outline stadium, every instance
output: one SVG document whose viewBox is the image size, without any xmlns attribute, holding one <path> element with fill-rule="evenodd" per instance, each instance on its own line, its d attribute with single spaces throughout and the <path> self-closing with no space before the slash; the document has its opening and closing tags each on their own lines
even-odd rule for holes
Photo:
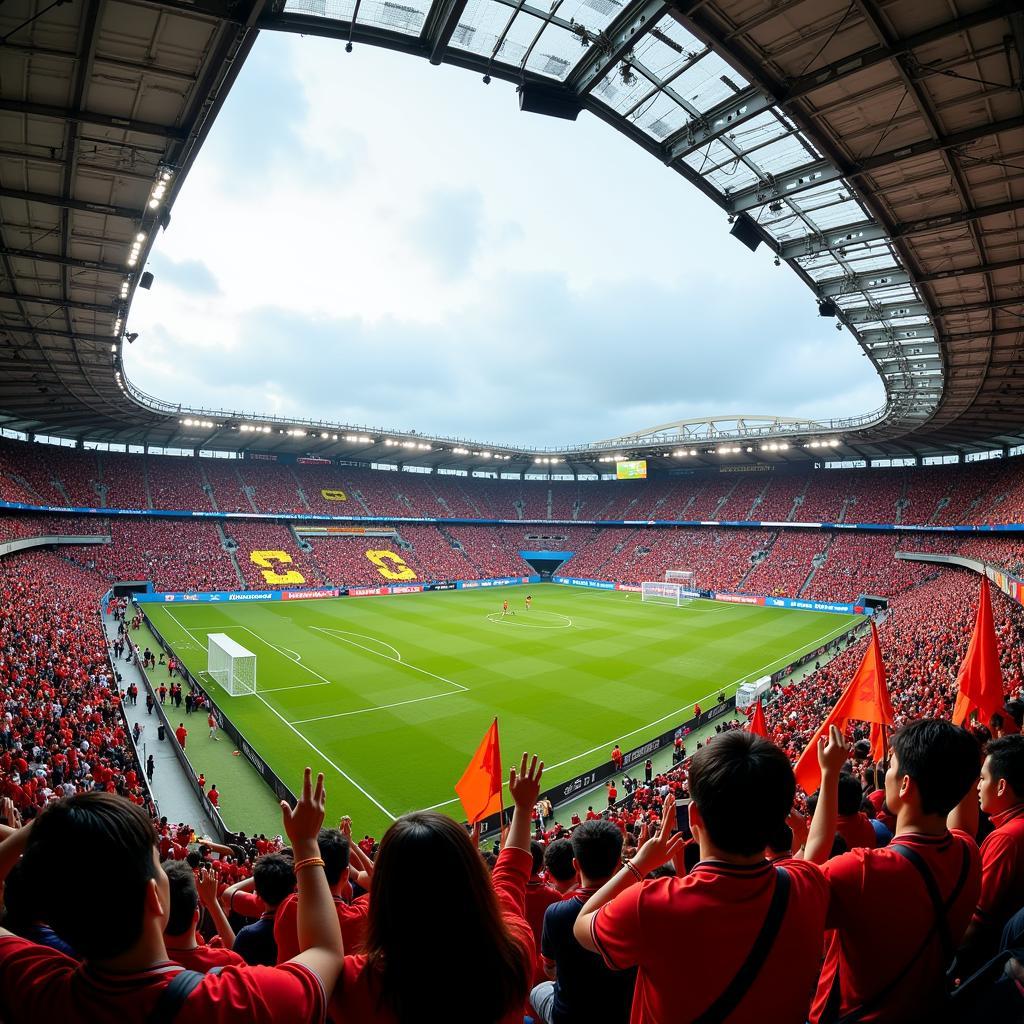
<svg viewBox="0 0 1024 1024">
<path fill-rule="evenodd" d="M 1024 1021 L 1024 327 L 1024 12 L 998 0 L 403 0 L 11 0 L 0 9 L 0 803 L 0 1019 L 405 1022 Z M 366 123 L 392 138 L 385 79 L 396 66 L 507 106 L 547 145 L 589 122 L 692 199 L 693 238 L 755 324 L 777 317 L 772 291 L 796 288 L 811 347 L 749 343 L 747 372 L 720 349 L 709 402 L 734 390 L 781 414 L 725 412 L 621 431 L 623 411 L 591 402 L 584 423 L 615 423 L 614 437 L 570 438 L 575 390 L 598 392 L 594 363 L 624 382 L 696 378 L 735 310 L 693 308 L 702 282 L 673 311 L 681 354 L 597 331 L 600 309 L 570 329 L 597 339 L 563 358 L 569 377 L 543 369 L 557 334 L 522 339 L 523 377 L 511 383 L 530 428 L 520 442 L 448 379 L 437 394 L 414 348 L 444 348 L 447 284 L 434 279 L 436 325 L 402 350 L 381 297 L 348 263 L 327 269 L 349 288 L 310 288 L 309 337 L 272 345 L 251 316 L 236 347 L 217 312 L 225 359 L 181 402 L 191 351 L 165 332 L 161 316 L 202 334 L 197 295 L 223 297 L 175 244 L 172 221 L 192 244 L 238 228 L 238 249 L 273 249 L 269 225 L 285 172 L 260 149 L 322 154 L 300 182 L 350 172 L 295 136 L 275 141 L 274 39 L 335 60 L 381 58 Z M 198 232 L 210 164 L 240 94 L 266 75 L 246 138 L 229 136 L 248 170 L 230 209 L 247 221 Z M 657 210 L 641 172 L 602 191 L 600 212 L 575 198 L 610 250 L 662 251 L 643 226 Z M 850 375 L 862 366 L 883 401 L 866 412 L 817 415 L 780 383 Z M 342 402 L 278 402 L 278 384 L 245 392 L 257 372 L 322 377 Z M 316 268 L 261 250 L 251 289 L 323 281 Z M 519 238 L 506 224 L 486 245 L 569 263 L 554 232 Z M 324 213 L 308 234 L 338 232 L 368 267 L 388 248 Z M 322 309 L 355 304 L 386 325 L 358 345 Z M 416 227 L 441 252 L 458 212 Z M 367 191 L 364 222 L 386 239 L 388 214 Z M 519 173 L 541 192 L 566 187 L 533 179 L 526 134 Z M 410 123 L 395 132 L 405 154 L 421 141 Z M 645 296 L 620 313 L 643 326 Z M 186 272 L 200 280 L 192 297 L 175 288 Z M 369 367 L 387 387 L 358 383 Z"/>
</svg>

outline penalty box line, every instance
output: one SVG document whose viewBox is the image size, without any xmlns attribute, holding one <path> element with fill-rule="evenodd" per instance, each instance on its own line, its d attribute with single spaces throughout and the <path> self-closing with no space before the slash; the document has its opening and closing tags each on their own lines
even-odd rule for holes
<svg viewBox="0 0 1024 1024">
<path fill-rule="evenodd" d="M 343 718 L 451 696 L 460 692 L 469 692 L 469 688 L 430 671 L 402 661 L 396 649 L 396 657 L 392 657 L 339 635 L 346 631 L 334 630 L 328 627 L 315 627 L 309 627 L 319 632 L 326 633 L 334 639 L 351 644 L 372 655 L 383 658 L 403 667 L 425 675 L 454 687 L 454 690 L 345 712 L 335 713 L 296 721 L 292 724 L 299 725 Z"/>
<path fill-rule="evenodd" d="M 257 690 L 254 695 L 286 726 L 290 729 L 318 756 L 372 803 L 391 820 L 395 820 L 397 816 L 386 807 L 306 737 L 295 725 L 283 717 Z M 173 613 L 168 612 L 173 621 L 198 644 L 199 640 L 192 631 L 183 626 Z M 267 646 L 281 653 L 279 648 L 260 637 L 248 627 L 238 626 L 250 633 Z M 322 679 L 327 683 L 331 682 L 303 664 L 301 667 Z"/>
</svg>

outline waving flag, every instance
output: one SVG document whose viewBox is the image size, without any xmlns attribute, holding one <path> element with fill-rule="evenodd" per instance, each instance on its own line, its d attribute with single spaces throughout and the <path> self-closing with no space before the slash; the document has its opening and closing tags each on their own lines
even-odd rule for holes
<svg viewBox="0 0 1024 1024">
<path fill-rule="evenodd" d="M 455 790 L 460 799 L 468 821 L 471 825 L 502 810 L 502 773 L 497 720 L 496 717 L 462 776 L 455 786 Z"/>
</svg>

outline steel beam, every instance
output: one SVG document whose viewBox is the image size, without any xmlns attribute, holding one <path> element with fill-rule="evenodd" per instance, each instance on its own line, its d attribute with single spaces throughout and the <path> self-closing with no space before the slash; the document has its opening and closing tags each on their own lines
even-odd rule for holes
<svg viewBox="0 0 1024 1024">
<path fill-rule="evenodd" d="M 34 327 L 23 325 L 17 326 L 4 324 L 0 324 L 0 335 L 7 333 L 52 337 L 98 344 L 114 344 L 116 339 L 112 335 L 72 332 L 55 329 L 50 329 L 42 325 Z"/>
<path fill-rule="evenodd" d="M 936 344 L 935 329 L 930 323 L 917 328 L 905 329 L 894 328 L 880 329 L 860 332 L 859 335 L 862 345 L 869 349 L 880 345 L 896 344 L 911 348 L 915 347 L 919 344 Z"/>
<path fill-rule="evenodd" d="M 432 65 L 441 65 L 451 38 L 466 8 L 467 0 L 437 0 L 432 6 L 423 33 L 423 39 L 429 50 L 429 60 Z"/>
<path fill-rule="evenodd" d="M 842 179 L 844 173 L 827 160 L 818 160 L 758 183 L 727 197 L 729 211 L 736 214 L 765 205 L 776 200 L 784 200 L 801 192 Z"/>
<path fill-rule="evenodd" d="M 979 264 L 965 267 L 933 272 L 917 276 L 918 283 L 926 283 L 964 276 L 985 275 L 1003 270 L 1020 268 L 1022 264 L 1019 259 Z"/>
<path fill-rule="evenodd" d="M 7 255 L 15 258 L 55 263 L 76 269 L 117 275 L 123 277 L 128 275 L 130 271 L 123 266 L 117 264 L 66 257 L 60 254 L 13 248 L 0 246 L 0 255 Z"/>
<path fill-rule="evenodd" d="M 0 111 L 43 117 L 61 121 L 95 125 L 135 133 L 145 134 L 173 141 L 184 141 L 188 135 L 183 129 L 122 117 L 77 109 L 69 109 L 48 105 L 17 100 L 0 98 Z"/>
<path fill-rule="evenodd" d="M 1024 209 L 1024 197 L 984 207 L 979 207 L 953 214 L 943 214 L 917 220 L 896 224 L 889 237 L 896 238 L 931 232 L 985 218 Z"/>
<path fill-rule="evenodd" d="M 0 198 L 18 199 L 26 202 L 37 203 L 68 209 L 137 221 L 143 219 L 143 211 L 100 203 L 77 200 L 56 195 L 4 188 L 0 188 Z"/>
<path fill-rule="evenodd" d="M 16 292 L 0 291 L 0 300 L 11 300 L 27 304 L 42 304 L 62 308 L 69 308 L 105 314 L 116 315 L 118 307 L 58 298 L 32 295 Z M 45 330 L 39 330 L 35 333 L 46 333 Z"/>
<path fill-rule="evenodd" d="M 1024 303 L 1024 298 L 1011 298 L 1013 297 L 983 302 L 944 307 L 936 305 L 935 310 L 937 315 L 944 317 L 968 313 L 1002 309 L 1004 307 L 1021 307 Z"/>
<path fill-rule="evenodd" d="M 913 283 L 909 273 L 899 269 L 894 269 L 826 279 L 816 282 L 814 286 L 817 294 L 821 298 L 838 296 L 866 291 L 876 288 L 891 287 Z"/>
<path fill-rule="evenodd" d="M 1004 17 L 1019 9 L 1019 3 L 1014 0 L 1001 0 L 972 13 L 943 23 L 903 39 L 894 48 L 879 45 L 870 47 L 791 80 L 781 100 L 787 102 L 907 53 L 928 44 Z"/>
<path fill-rule="evenodd" d="M 566 87 L 581 98 L 588 94 L 607 73 L 656 25 L 669 9 L 670 5 L 666 0 L 646 0 L 638 7 L 627 5 L 606 29 L 591 45 L 582 59 L 566 78 Z"/>
<path fill-rule="evenodd" d="M 668 164 L 674 163 L 731 131 L 738 125 L 758 115 L 771 107 L 773 101 L 764 90 L 752 87 L 741 92 L 692 119 L 680 129 L 667 137 L 663 145 L 664 160 Z"/>
<path fill-rule="evenodd" d="M 778 251 L 779 258 L 788 260 L 817 254 L 863 243 L 887 239 L 889 235 L 883 225 L 873 221 L 865 221 L 859 223 L 840 226 L 826 231 L 820 236 L 810 235 L 805 238 L 786 242 L 782 244 Z"/>
<path fill-rule="evenodd" d="M 868 306 L 861 306 L 843 310 L 843 319 L 852 324 L 884 320 L 926 316 L 930 316 L 930 310 L 924 303 L 911 301 L 903 303 L 882 304 L 874 307 Z"/>
</svg>

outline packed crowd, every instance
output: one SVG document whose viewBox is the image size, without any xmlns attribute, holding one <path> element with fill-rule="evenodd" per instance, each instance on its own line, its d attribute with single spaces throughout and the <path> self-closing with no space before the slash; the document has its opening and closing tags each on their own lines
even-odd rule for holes
<svg viewBox="0 0 1024 1024">
<path fill-rule="evenodd" d="M 50 505 L 262 513 L 401 516 L 538 520 L 662 519 L 896 523 L 916 524 L 1007 523 L 1024 521 L 1024 472 L 1019 458 L 958 465 L 892 469 L 780 470 L 769 473 L 687 473 L 626 482 L 603 480 L 520 480 L 380 470 L 322 463 L 118 453 L 0 440 L 0 500 Z"/>
<path fill-rule="evenodd" d="M 3 721 L 0 727 L 0 796 L 8 798 L 24 820 L 31 819 L 53 800 L 88 792 L 115 793 L 142 807 L 148 805 L 148 792 L 121 707 L 119 680 L 108 659 L 105 639 L 97 615 L 97 578 L 50 554 L 33 553 L 0 560 L 0 697 Z"/>
</svg>

